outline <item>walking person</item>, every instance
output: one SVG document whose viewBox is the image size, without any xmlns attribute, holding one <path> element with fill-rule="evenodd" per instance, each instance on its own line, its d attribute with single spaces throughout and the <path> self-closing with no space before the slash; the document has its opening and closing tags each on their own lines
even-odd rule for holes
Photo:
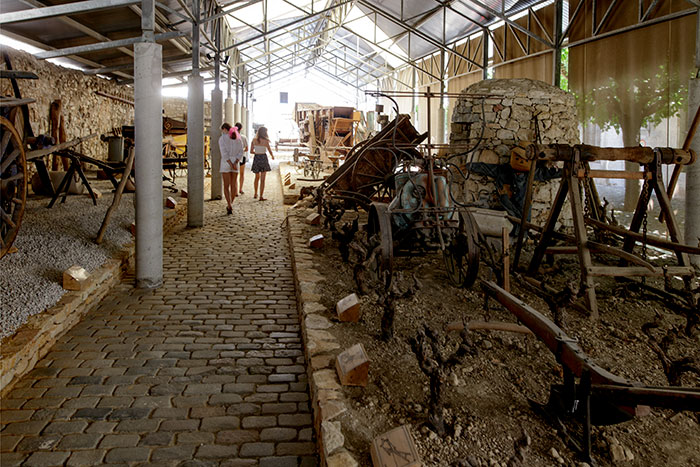
<svg viewBox="0 0 700 467">
<path fill-rule="evenodd" d="M 243 189 L 245 170 L 245 165 L 248 159 L 247 155 L 249 150 L 248 146 L 247 137 L 241 133 L 242 127 L 242 123 L 238 122 L 233 126 L 237 127 L 243 144 L 243 156 L 240 163 L 239 171 L 240 175 L 239 184 L 239 194 L 243 195 L 244 193 Z"/>
<path fill-rule="evenodd" d="M 268 151 L 273 161 L 274 156 L 270 147 L 270 141 L 268 135 L 267 127 L 262 126 L 258 130 L 255 137 L 251 142 L 250 153 L 254 154 L 253 162 L 250 170 L 255 174 L 254 187 L 255 191 L 254 198 L 258 198 L 258 187 L 259 189 L 259 201 L 266 201 L 264 194 L 266 173 L 271 170 L 267 155 Z"/>
<path fill-rule="evenodd" d="M 220 171 L 222 175 L 224 193 L 227 204 L 227 214 L 232 214 L 232 205 L 237 195 L 237 182 L 239 161 L 242 156 L 242 143 L 239 136 L 237 139 L 237 131 L 234 131 L 228 123 L 224 123 L 221 128 L 222 134 L 219 140 L 219 144 L 221 155 Z"/>
</svg>

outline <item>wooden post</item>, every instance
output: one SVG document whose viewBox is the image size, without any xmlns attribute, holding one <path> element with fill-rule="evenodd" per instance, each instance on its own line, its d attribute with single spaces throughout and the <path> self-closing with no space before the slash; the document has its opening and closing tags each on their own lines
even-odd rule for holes
<svg viewBox="0 0 700 467">
<path fill-rule="evenodd" d="M 502 229 L 502 235 L 503 251 L 503 289 L 510 293 L 510 270 L 509 247 L 510 247 L 508 230 L 504 226 Z"/>
<path fill-rule="evenodd" d="M 531 205 L 533 187 L 536 164 L 537 159 L 533 158 L 530 163 L 530 167 L 528 176 L 525 199 L 521 216 L 521 221 L 516 245 L 515 254 L 513 265 L 514 270 L 518 270 L 520 256 L 523 245 L 527 222 L 529 221 L 529 217 Z"/>
<path fill-rule="evenodd" d="M 592 264 L 583 213 L 583 208 L 579 188 L 579 180 L 576 175 L 576 169 L 579 164 L 579 151 L 575 152 L 575 162 L 565 162 L 564 175 L 569 181 L 569 197 L 571 205 L 574 227 L 575 236 L 577 241 L 579 261 L 581 272 L 581 283 L 584 290 L 587 307 L 590 311 L 592 320 L 597 321 L 599 316 L 595 292 L 595 284 L 589 273 Z"/>
<path fill-rule="evenodd" d="M 101 244 L 112 213 L 119 205 L 121 197 L 130 175 L 134 158 L 134 148 L 131 146 L 126 162 L 126 166 L 119 184 L 115 192 L 112 204 L 108 209 L 95 241 L 97 244 Z"/>
</svg>

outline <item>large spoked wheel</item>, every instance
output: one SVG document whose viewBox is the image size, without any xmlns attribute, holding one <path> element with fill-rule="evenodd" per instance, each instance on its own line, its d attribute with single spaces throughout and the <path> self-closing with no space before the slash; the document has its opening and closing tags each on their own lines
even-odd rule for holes
<svg viewBox="0 0 700 467">
<path fill-rule="evenodd" d="M 391 149 L 384 147 L 382 143 L 369 144 L 360 149 L 357 161 L 353 165 L 351 173 L 351 185 L 355 191 L 361 192 L 368 197 L 374 199 L 381 201 L 389 201 L 393 199 L 395 193 L 394 170 L 398 162 L 396 155 Z"/>
<path fill-rule="evenodd" d="M 12 123 L 4 117 L 0 117 L 1 134 L 0 145 L 0 177 L 1 181 L 0 216 L 0 259 L 7 253 L 15 239 L 19 230 L 26 202 L 27 188 L 27 170 L 25 153 L 21 137 Z"/>
<path fill-rule="evenodd" d="M 370 267 L 372 273 L 377 280 L 381 280 L 385 270 L 390 276 L 393 271 L 393 242 L 391 222 L 391 218 L 388 209 L 388 204 L 375 202 L 370 205 L 368 220 L 368 228 L 367 232 L 369 239 L 376 235 L 379 240 L 379 251 Z"/>
<path fill-rule="evenodd" d="M 459 227 L 449 243 L 444 250 L 443 255 L 448 277 L 452 284 L 459 287 L 469 287 L 474 284 L 478 275 L 480 256 L 478 244 L 478 227 L 470 212 L 465 210 L 459 210 Z"/>
</svg>

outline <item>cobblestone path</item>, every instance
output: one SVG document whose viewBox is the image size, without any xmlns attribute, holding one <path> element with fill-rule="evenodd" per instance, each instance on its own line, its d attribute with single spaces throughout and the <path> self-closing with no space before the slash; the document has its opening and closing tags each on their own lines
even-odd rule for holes
<svg viewBox="0 0 700 467">
<path fill-rule="evenodd" d="M 206 225 L 200 229 L 181 228 L 166 238 L 164 286 L 154 291 L 134 290 L 128 277 L 56 344 L 49 354 L 3 398 L 0 416 L 1 466 L 96 465 L 105 464 L 207 466 L 314 466 L 316 462 L 305 368 L 287 237 L 281 226 L 284 216 L 277 172 L 269 173 L 266 203 L 252 199 L 252 174 L 247 173 L 246 195 L 236 200 L 233 216 L 226 216 L 224 202 L 207 202 Z"/>
</svg>

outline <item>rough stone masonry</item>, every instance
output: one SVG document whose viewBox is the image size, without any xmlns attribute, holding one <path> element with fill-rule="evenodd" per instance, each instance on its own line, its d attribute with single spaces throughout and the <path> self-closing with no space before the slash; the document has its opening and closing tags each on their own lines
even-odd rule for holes
<svg viewBox="0 0 700 467">
<path fill-rule="evenodd" d="M 462 91 L 466 94 L 477 94 L 493 96 L 483 99 L 465 96 L 458 99 L 452 116 L 450 145 L 459 145 L 477 141 L 483 132 L 483 140 L 473 161 L 495 164 L 509 163 L 511 151 L 519 141 L 535 141 L 535 115 L 539 124 L 540 142 L 544 144 L 555 143 L 578 144 L 580 140 L 574 96 L 560 89 L 540 81 L 528 79 L 494 79 L 477 82 Z M 558 179 L 548 182 L 536 182 L 533 193 L 532 219 L 538 224 L 543 224 L 556 194 Z M 472 174 L 467 182 L 466 191 L 473 194 L 484 193 L 491 208 L 498 208 L 498 201 L 491 195 L 497 191 L 492 180 L 487 177 Z M 570 217 L 570 210 L 566 208 L 562 211 L 563 216 Z"/>
<path fill-rule="evenodd" d="M 115 81 L 94 75 L 87 75 L 80 71 L 59 66 L 45 60 L 40 60 L 28 53 L 7 47 L 2 47 L 10 56 L 13 69 L 34 72 L 40 78 L 36 80 L 22 79 L 17 81 L 23 98 L 34 98 L 36 102 L 29 105 L 30 120 L 35 134 L 49 134 L 49 104 L 58 98 L 62 101 L 62 112 L 68 140 L 94 133 L 103 134 L 123 125 L 133 125 L 134 114 L 132 105 L 96 94 L 99 91 L 129 101 L 133 101 L 133 87 L 129 85 L 119 85 Z M 163 101 L 164 115 L 178 120 L 186 121 L 187 99 L 175 97 L 164 97 Z M 76 150 L 86 155 L 103 160 L 107 158 L 107 146 L 98 137 L 81 144 Z M 9 80 L 0 80 L 0 92 L 4 95 L 14 95 Z M 205 102 L 205 126 L 210 120 L 210 102 Z"/>
</svg>

